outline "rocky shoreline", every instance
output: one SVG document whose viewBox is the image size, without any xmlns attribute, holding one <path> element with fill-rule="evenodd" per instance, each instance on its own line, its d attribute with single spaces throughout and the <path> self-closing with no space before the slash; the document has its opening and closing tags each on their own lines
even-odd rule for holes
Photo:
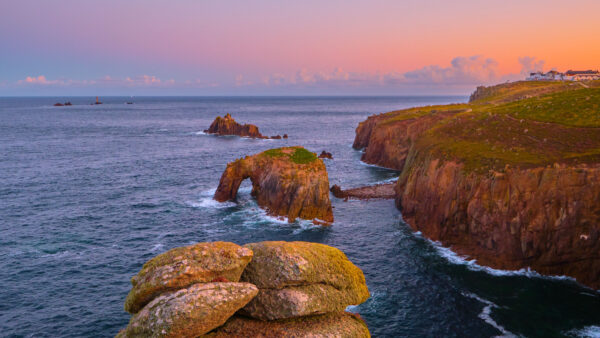
<svg viewBox="0 0 600 338">
<path fill-rule="evenodd" d="M 367 326 L 359 316 L 344 311 L 350 305 L 357 305 L 369 299 L 369 294 L 363 273 L 338 249 L 322 244 L 306 242 L 264 242 L 247 244 L 242 246 L 227 242 L 211 242 L 173 249 L 151 259 L 131 281 L 132 288 L 125 302 L 125 309 L 132 314 L 129 325 L 118 333 L 117 337 L 300 337 L 316 336 L 337 337 L 370 337 Z"/>
</svg>

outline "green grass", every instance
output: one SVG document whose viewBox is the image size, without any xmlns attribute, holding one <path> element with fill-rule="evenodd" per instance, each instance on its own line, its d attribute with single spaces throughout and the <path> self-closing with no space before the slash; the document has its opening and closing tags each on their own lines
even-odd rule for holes
<svg viewBox="0 0 600 338">
<path fill-rule="evenodd" d="M 533 167 L 550 165 L 557 162 L 570 163 L 600 163 L 600 81 L 582 83 L 566 82 L 517 82 L 484 89 L 486 97 L 469 104 L 421 107 L 414 108 L 383 114 L 378 126 L 393 127 L 392 123 L 431 114 L 455 112 L 455 114 L 439 114 L 439 121 L 432 120 L 433 126 L 415 141 L 416 156 L 422 159 L 433 154 L 437 157 L 462 162 L 466 171 L 486 172 L 491 169 L 501 171 L 508 165 L 514 167 Z"/>
<path fill-rule="evenodd" d="M 285 155 L 287 155 L 283 153 L 280 148 L 276 148 L 274 149 L 270 149 L 263 152 L 263 154 L 264 154 L 270 157 L 280 157 Z"/>
<path fill-rule="evenodd" d="M 456 112 L 470 108 L 468 104 L 449 104 L 447 105 L 438 105 L 421 107 L 405 109 L 405 110 L 396 111 L 384 114 L 385 119 L 381 124 L 388 124 L 396 122 L 404 121 L 410 119 L 421 117 L 427 115 L 438 113 L 447 112 Z"/>
<path fill-rule="evenodd" d="M 583 88 L 583 89 L 553 93 L 537 97 L 512 102 L 498 106 L 488 108 L 487 110 L 494 113 L 508 114 L 519 119 L 527 119 L 544 122 L 556 123 L 569 126 L 582 127 L 600 127 L 600 88 Z"/>
<path fill-rule="evenodd" d="M 311 162 L 317 159 L 317 158 L 316 154 L 309 151 L 303 148 L 297 148 L 291 156 L 291 160 L 295 163 L 300 164 L 306 164 Z"/>
<path fill-rule="evenodd" d="M 268 150 L 261 153 L 269 157 L 281 157 L 286 156 L 295 163 L 300 164 L 307 164 L 312 162 L 317 159 L 317 155 L 301 147 L 294 147 L 294 152 L 290 154 L 282 151 L 282 148 L 277 148 Z"/>
</svg>

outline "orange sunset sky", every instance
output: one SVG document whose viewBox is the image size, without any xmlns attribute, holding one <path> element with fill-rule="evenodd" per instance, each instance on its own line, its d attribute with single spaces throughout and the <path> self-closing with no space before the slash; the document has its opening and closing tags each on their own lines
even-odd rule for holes
<svg viewBox="0 0 600 338">
<path fill-rule="evenodd" d="M 101 94 L 265 95 L 322 94 L 467 94 L 477 85 L 518 79 L 531 70 L 599 69 L 600 62 L 600 1 L 511 1 L 297 1 L 149 1 L 0 0 L 0 95 Z"/>
</svg>

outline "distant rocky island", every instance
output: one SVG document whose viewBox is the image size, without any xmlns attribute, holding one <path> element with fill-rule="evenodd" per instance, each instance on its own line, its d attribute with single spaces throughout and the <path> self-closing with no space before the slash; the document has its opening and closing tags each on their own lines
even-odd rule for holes
<svg viewBox="0 0 600 338">
<path fill-rule="evenodd" d="M 139 273 L 131 279 L 132 288 L 126 299 L 125 308 L 132 316 L 128 326 L 118 333 L 117 337 L 338 337 L 358 338 L 370 337 L 368 327 L 358 315 L 344 311 L 348 306 L 361 304 L 370 297 L 363 273 L 340 250 L 323 244 L 304 242 L 264 242 L 248 244 L 241 246 L 228 242 L 208 242 L 173 249 L 153 258 L 144 265 Z"/>
<path fill-rule="evenodd" d="M 271 149 L 258 154 L 229 163 L 221 177 L 219 184 L 214 196 L 215 201 L 223 202 L 235 199 L 239 186 L 243 180 L 250 178 L 253 187 L 252 194 L 256 199 L 259 205 L 267 210 L 270 215 L 287 217 L 288 221 L 292 222 L 297 218 L 311 220 L 315 223 L 326 225 L 333 222 L 333 214 L 329 194 L 329 185 L 328 176 L 325 164 L 313 153 L 302 147 L 297 146 Z"/>
<path fill-rule="evenodd" d="M 285 134 L 283 136 L 279 135 L 272 136 L 270 137 L 262 135 L 259 131 L 258 127 L 252 124 L 244 124 L 242 125 L 236 122 L 229 113 L 223 117 L 217 116 L 213 122 L 208 129 L 203 131 L 209 134 L 214 134 L 223 136 L 227 135 L 231 135 L 243 137 L 266 139 L 287 139 L 289 135 Z"/>
<path fill-rule="evenodd" d="M 364 151 L 362 158 L 364 162 L 402 171 L 395 188 L 396 204 L 405 220 L 414 229 L 462 254 L 475 258 L 479 264 L 501 269 L 531 268 L 542 274 L 571 276 L 581 283 L 596 289 L 600 288 L 600 164 L 600 81 L 574 82 L 523 81 L 488 87 L 478 87 L 468 103 L 413 108 L 371 116 L 357 127 L 353 147 Z"/>
</svg>

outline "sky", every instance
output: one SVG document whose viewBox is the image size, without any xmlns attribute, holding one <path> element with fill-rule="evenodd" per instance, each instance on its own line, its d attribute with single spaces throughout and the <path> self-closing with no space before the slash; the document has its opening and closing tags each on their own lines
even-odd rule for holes
<svg viewBox="0 0 600 338">
<path fill-rule="evenodd" d="M 448 0 L 290 1 L 272 0 L 239 1 L 163 0 L 0 0 L 0 96 L 26 95 L 391 95 L 468 94 L 477 86 L 521 79 L 529 72 L 539 70 L 600 69 L 600 0 L 538 0 Z"/>
</svg>

